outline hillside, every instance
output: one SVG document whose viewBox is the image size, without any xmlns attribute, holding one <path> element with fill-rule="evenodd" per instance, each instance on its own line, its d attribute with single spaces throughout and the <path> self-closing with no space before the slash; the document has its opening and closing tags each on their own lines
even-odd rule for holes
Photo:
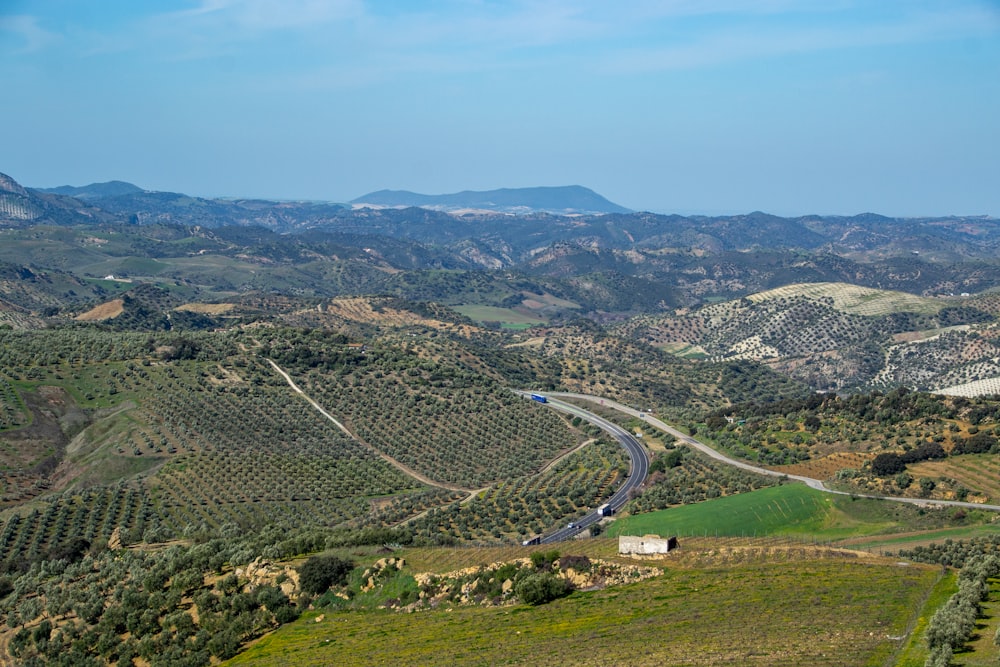
<svg viewBox="0 0 1000 667">
<path fill-rule="evenodd" d="M 801 466 L 846 447 L 846 413 L 870 456 L 885 451 L 888 435 L 867 433 L 878 420 L 858 401 L 822 412 L 814 443 L 795 443 L 788 420 L 809 410 L 810 391 L 751 360 L 691 363 L 582 319 L 519 332 L 481 327 L 441 303 L 413 303 L 394 296 L 300 297 L 251 291 L 208 302 L 193 287 L 106 279 L 120 291 L 64 311 L 86 316 L 72 323 L 54 316 L 45 327 L 0 328 L 0 571 L 13 590 L 0 604 L 14 625 L 0 635 L 0 650 L 13 657 L 52 656 L 72 636 L 71 663 L 114 664 L 131 655 L 157 665 L 231 658 L 249 642 L 283 625 L 250 659 L 295 633 L 325 632 L 335 617 L 363 626 L 388 620 L 416 639 L 449 618 L 465 618 L 482 638 L 480 622 L 495 625 L 490 606 L 468 608 L 400 615 L 388 611 L 420 600 L 414 570 L 375 568 L 388 555 L 419 558 L 420 548 L 461 543 L 454 556 L 438 550 L 436 560 L 485 558 L 470 544 L 511 551 L 528 538 L 566 524 L 608 499 L 630 470 L 621 447 L 597 429 L 512 393 L 510 387 L 561 388 L 597 393 L 675 417 L 723 441 L 718 414 L 751 414 L 751 402 L 766 396 L 782 421 L 761 431 L 761 452 L 794 452 Z M 757 615 L 733 614 L 733 594 L 756 596 L 763 591 L 745 571 L 771 571 L 766 595 L 775 602 L 804 575 L 844 593 L 824 600 L 820 617 L 841 618 L 836 635 L 857 665 L 891 649 L 883 638 L 864 640 L 871 617 L 906 628 L 916 608 L 899 590 L 921 600 L 936 580 L 938 569 L 900 568 L 892 561 L 868 562 L 859 570 L 854 552 L 747 546 L 744 551 L 685 551 L 685 589 L 726 570 L 743 588 L 718 587 L 700 614 L 726 605 L 737 627 L 756 622 Z M 733 497 L 780 481 L 719 463 L 650 434 L 645 440 L 658 467 L 625 513 Z M 677 595 L 675 565 L 664 575 L 599 592 L 578 592 L 537 612 L 543 625 L 564 612 L 578 617 L 579 605 Z M 373 554 L 342 589 L 306 593 L 302 587 L 301 556 L 328 548 L 345 555 Z M 991 434 L 992 404 L 954 401 L 935 413 L 946 445 L 970 442 L 972 425 Z M 862 570 L 868 583 L 876 570 L 884 595 L 873 605 L 850 592 Z M 779 632 L 787 649 L 790 631 L 798 661 L 817 630 L 792 624 Z M 817 297 L 855 309 L 876 299 L 853 292 L 833 300 L 836 286 L 816 287 Z M 325 645 L 311 637 L 294 659 L 330 662 Z M 780 645 L 758 633 L 754 651 L 769 665 Z M 710 641 L 720 660 L 737 650 L 724 632 Z M 676 635 L 688 619 L 666 616 L 655 631 Z M 993 491 L 954 471 L 969 496 Z M 851 484 L 896 488 L 859 471 Z M 694 642 L 670 645 L 705 655 L 705 633 Z M 881 428 L 910 429 L 937 435 L 910 420 Z M 190 238 L 162 227 L 161 244 Z M 934 494 L 958 493 L 959 485 L 938 482 Z M 791 297 L 776 292 L 760 302 L 779 303 Z M 924 299 L 923 317 L 942 317 Z M 924 408 L 923 394 L 905 405 Z M 294 624 L 311 603 L 318 609 Z M 626 633 L 638 619 L 621 619 Z M 770 434 L 788 447 L 771 446 Z"/>
<path fill-rule="evenodd" d="M 145 191 L 134 184 L 121 181 L 110 181 L 101 183 L 94 183 L 80 187 L 68 186 L 68 185 L 51 188 L 37 188 L 38 192 L 57 194 L 84 200 L 92 200 L 125 195 L 139 194 Z"/>
<path fill-rule="evenodd" d="M 878 216 L 781 218 L 763 213 L 709 218 L 625 213 L 578 215 L 338 206 L 320 203 L 206 199 L 112 183 L 42 193 L 4 179 L 0 224 L 0 609 L 8 621 L 0 636 L 0 659 L 73 664 L 217 664 L 280 627 L 241 659 L 273 664 L 277 653 L 321 665 L 340 658 L 427 662 L 395 642 L 382 653 L 355 649 L 388 628 L 456 664 L 505 657 L 587 663 L 596 654 L 591 639 L 621 602 L 657 610 L 658 621 L 618 614 L 615 628 L 643 641 L 611 643 L 617 656 L 778 664 L 883 664 L 902 649 L 923 656 L 921 599 L 936 610 L 950 594 L 953 577 L 850 550 L 859 544 L 895 549 L 950 538 L 989 538 L 1000 491 L 997 390 L 1000 380 L 998 229 L 991 218 L 899 220 Z M 732 536 L 698 546 L 687 539 L 664 573 L 625 584 L 613 542 L 598 540 L 610 519 L 588 529 L 562 553 L 522 546 L 593 511 L 636 474 L 620 443 L 587 421 L 521 397 L 511 389 L 586 393 L 588 408 L 638 435 L 650 460 L 650 472 L 616 516 L 621 526 Z M 511 618 L 541 623 L 521 650 L 507 641 L 502 657 L 480 641 Z M 310 553 L 342 556 L 340 583 L 307 590 Z M 811 581 L 810 624 L 780 617 L 804 576 Z M 548 626 L 592 613 L 570 651 Z M 688 446 L 687 433 L 725 454 L 779 474 L 747 470 Z M 805 475 L 849 495 L 836 497 L 789 484 L 782 474 Z M 690 622 L 719 615 L 729 619 L 721 632 L 689 634 Z M 349 623 L 358 633 L 326 643 L 333 621 Z M 935 503 L 916 508 L 858 496 L 881 495 Z M 774 634 L 758 632 L 760 613 L 769 613 Z M 536 608 L 529 603 L 551 593 L 566 597 Z M 736 543 L 749 533 L 788 536 Z M 883 594 L 865 596 L 874 575 Z M 648 639 L 671 637 L 652 653 Z M 658 418 L 680 430 L 658 431 Z"/>
<path fill-rule="evenodd" d="M 640 564 L 664 569 L 659 576 L 625 585 L 601 587 L 535 607 L 472 605 L 445 598 L 434 608 L 411 614 L 338 605 L 305 615 L 226 664 L 237 665 L 324 665 L 337 660 L 359 665 L 494 664 L 529 665 L 657 664 L 666 665 L 835 665 L 839 667 L 872 664 L 891 654 L 907 623 L 918 616 L 922 597 L 934 588 L 937 576 L 929 566 L 898 567 L 895 563 L 854 553 L 790 545 L 758 546 L 748 543 L 700 540 L 685 543 L 683 555 Z M 422 578 L 422 566 L 439 575 L 444 562 L 474 573 L 477 564 L 445 550 L 406 550 L 398 553 L 406 562 L 403 573 L 378 584 L 376 590 L 398 591 L 411 572 Z M 580 561 L 599 569 L 598 558 L 614 554 L 615 542 L 600 540 L 564 548 L 565 562 Z M 525 552 L 512 549 L 495 557 L 523 557 Z M 876 599 L 858 592 L 878 591 Z M 393 642 L 376 641 L 389 633 Z M 349 623 L 350 632 L 339 630 Z"/>
<path fill-rule="evenodd" d="M 116 216 L 102 209 L 88 205 L 77 199 L 56 194 L 47 194 L 27 189 L 5 174 L 0 173 L 0 229 L 15 227 L 26 227 L 40 223 L 48 223 L 64 225 L 89 224 L 114 220 Z"/>
<path fill-rule="evenodd" d="M 891 387 L 901 385 L 931 390 L 1000 376 L 1000 342 L 997 338 L 995 297 L 926 297 L 836 283 L 816 283 L 790 286 L 750 295 L 738 300 L 717 303 L 677 315 L 641 316 L 619 326 L 622 333 L 682 356 L 723 360 L 754 359 L 820 390 Z"/>
<path fill-rule="evenodd" d="M 702 262 L 707 256 L 738 252 L 797 251 L 780 271 L 798 276 L 774 276 L 772 284 L 756 284 L 752 292 L 793 282 L 843 279 L 858 272 L 835 275 L 831 255 L 862 266 L 862 273 L 878 269 L 867 264 L 885 262 L 890 270 L 857 281 L 879 288 L 897 289 L 910 283 L 909 291 L 974 292 L 983 290 L 981 273 L 986 271 L 991 285 L 998 284 L 993 264 L 1000 242 L 1000 225 L 990 217 L 891 218 L 877 215 L 780 217 L 761 212 L 729 216 L 690 216 L 631 213 L 580 186 L 509 189 L 435 196 L 385 190 L 358 199 L 383 208 L 350 208 L 325 202 L 284 202 L 253 199 L 212 199 L 179 193 L 142 191 L 128 183 L 119 182 L 27 191 L 7 176 L 0 211 L 0 226 L 22 225 L 25 219 L 67 225 L 90 220 L 191 225 L 213 228 L 232 226 L 261 226 L 283 233 L 317 229 L 344 234 L 386 236 L 449 249 L 482 267 L 495 268 L 538 262 L 537 255 L 561 246 L 576 254 L 595 250 L 629 253 L 635 274 L 660 278 L 684 266 L 712 271 L 719 262 Z M 741 272 L 751 271 L 753 266 L 731 254 L 721 265 L 738 264 Z M 514 217 L 493 208 L 519 212 Z M 442 210 L 418 208 L 430 204 Z"/>
</svg>

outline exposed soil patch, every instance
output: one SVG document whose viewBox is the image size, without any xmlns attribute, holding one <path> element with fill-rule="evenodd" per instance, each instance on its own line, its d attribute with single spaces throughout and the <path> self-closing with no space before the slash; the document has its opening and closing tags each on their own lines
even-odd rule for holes
<svg viewBox="0 0 1000 667">
<path fill-rule="evenodd" d="M 123 305 L 124 303 L 122 299 L 116 299 L 100 305 L 88 311 L 77 316 L 75 319 L 79 321 L 101 321 L 114 318 L 120 315 L 123 311 Z"/>
<path fill-rule="evenodd" d="M 859 453 L 851 452 L 838 452 L 822 458 L 783 466 L 770 466 L 769 468 L 775 471 L 804 476 L 822 480 L 830 479 L 841 469 L 860 469 L 870 457 Z"/>
<path fill-rule="evenodd" d="M 231 311 L 234 307 L 234 304 L 228 303 L 210 304 L 212 303 L 189 303 L 177 307 L 175 310 L 192 312 L 206 314 L 213 314 L 217 315 Z"/>
<path fill-rule="evenodd" d="M 63 458 L 70 437 L 89 423 L 89 414 L 78 407 L 69 395 L 59 387 L 43 386 L 32 392 L 24 392 L 22 396 L 25 404 L 32 414 L 32 423 L 22 428 L 6 432 L 0 440 L 0 464 L 7 468 L 2 477 L 3 493 L 0 497 L 0 504 L 18 502 L 37 495 L 50 487 L 49 477 Z"/>
</svg>

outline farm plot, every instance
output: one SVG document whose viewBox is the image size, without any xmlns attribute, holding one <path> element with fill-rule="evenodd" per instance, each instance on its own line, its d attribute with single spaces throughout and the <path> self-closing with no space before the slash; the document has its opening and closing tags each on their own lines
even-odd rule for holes
<svg viewBox="0 0 1000 667">
<path fill-rule="evenodd" d="M 532 314 L 524 313 L 514 309 L 471 304 L 467 305 L 454 306 L 454 310 L 477 322 L 498 322 L 503 326 L 511 328 L 523 328 L 538 324 L 542 324 L 546 321 Z"/>
<path fill-rule="evenodd" d="M 28 417 L 23 402 L 11 384 L 4 378 L 0 376 L 0 430 L 3 430 L 20 427 L 27 423 Z"/>
<path fill-rule="evenodd" d="M 810 283 L 789 285 L 751 295 L 746 298 L 755 302 L 786 298 L 804 297 L 812 300 L 830 302 L 837 310 L 858 315 L 881 316 L 899 312 L 912 312 L 930 314 L 936 313 L 949 304 L 943 300 L 917 296 L 902 292 L 883 290 L 842 283 Z"/>
<path fill-rule="evenodd" d="M 158 537 L 168 537 L 184 531 L 188 526 L 253 525 L 264 523 L 334 525 L 362 519 L 386 503 L 382 499 L 417 495 L 411 504 L 417 512 L 451 498 L 424 493 L 426 486 L 386 463 L 364 445 L 343 435 L 266 370 L 241 355 L 229 357 L 229 333 L 210 340 L 206 338 L 164 338 L 162 346 L 147 334 L 140 339 L 129 334 L 69 331 L 59 336 L 42 335 L 38 338 L 2 332 L 19 344 L 0 349 L 0 355 L 11 361 L 10 372 L 21 381 L 63 384 L 77 393 L 78 402 L 109 408 L 95 413 L 94 422 L 66 454 L 67 472 L 58 484 L 102 484 L 144 473 L 135 483 L 149 492 L 148 499 L 158 517 Z M 16 489 L 9 484 L 4 494 L 37 495 L 36 489 L 18 476 Z M 49 480 L 37 480 L 41 490 L 49 487 Z"/>
<path fill-rule="evenodd" d="M 379 377 L 375 374 L 347 383 L 332 377 L 310 374 L 306 382 L 306 391 L 326 409 L 346 423 L 356 435 L 371 446 L 435 480 L 477 489 L 498 480 L 520 477 L 537 470 L 548 460 L 578 444 L 579 440 L 559 417 L 518 397 L 512 392 L 491 383 L 479 386 L 432 386 L 430 378 L 419 373 L 394 377 Z"/>
<path fill-rule="evenodd" d="M 626 505 L 625 510 L 631 513 L 642 513 L 678 505 L 685 505 L 723 496 L 743 493 L 777 484 L 777 478 L 745 471 L 720 462 L 695 452 L 689 452 L 683 458 L 680 465 L 651 475 L 641 494 Z"/>
<path fill-rule="evenodd" d="M 974 397 L 977 396 L 1000 395 L 1000 377 L 991 377 L 982 379 L 975 380 L 938 389 L 934 392 L 947 395 L 956 396 Z M 994 373 L 997 369 L 989 369 Z"/>
<path fill-rule="evenodd" d="M 849 469 L 860 469 L 871 457 L 855 452 L 837 452 L 826 456 L 790 465 L 775 466 L 771 468 L 776 471 L 789 474 L 803 476 L 823 480 L 832 479 L 840 470 Z"/>
<path fill-rule="evenodd" d="M 433 510 L 415 523 L 419 533 L 428 537 L 442 534 L 466 540 L 493 541 L 500 539 L 522 540 L 526 535 L 541 533 L 600 504 L 614 492 L 628 468 L 628 462 L 621 446 L 601 439 L 572 454 L 541 474 L 523 477 L 499 483 L 468 502 Z"/>
<path fill-rule="evenodd" d="M 31 562 L 52 553 L 71 540 L 80 537 L 89 543 L 99 538 L 107 540 L 118 527 L 127 541 L 139 541 L 147 528 L 157 525 L 156 513 L 147 494 L 142 489 L 119 486 L 112 489 L 93 489 L 60 494 L 48 499 L 29 511 L 8 516 L 0 532 L 0 561 L 6 571 L 16 570 L 21 562 Z"/>
<path fill-rule="evenodd" d="M 726 536 L 763 535 L 786 533 L 819 532 L 831 510 L 833 501 L 830 496 L 798 484 L 788 484 L 718 499 L 704 503 L 626 517 L 613 522 L 608 532 L 615 535 L 641 535 L 649 533 L 664 535 L 693 535 L 714 534 Z"/>
<path fill-rule="evenodd" d="M 235 381 L 227 374 L 227 384 L 203 386 L 192 380 L 163 385 L 164 389 L 135 414 L 136 427 L 119 435 L 126 440 L 117 446 L 119 453 L 138 455 L 174 455 L 148 482 L 168 524 L 176 530 L 189 523 L 204 522 L 212 527 L 228 521 L 244 525 L 263 521 L 333 525 L 367 514 L 371 509 L 368 499 L 423 489 L 419 482 L 401 473 L 358 442 L 345 436 L 284 387 L 259 386 Z M 191 395 L 200 396 L 197 407 L 191 406 Z"/>
<path fill-rule="evenodd" d="M 970 492 L 978 496 L 977 501 L 995 503 L 1000 496 L 1000 460 L 993 454 L 973 454 L 950 457 L 942 460 L 922 462 L 909 466 L 910 473 L 917 478 L 925 477 L 937 480 L 955 480 L 949 485 L 953 487 L 962 486 Z"/>
</svg>

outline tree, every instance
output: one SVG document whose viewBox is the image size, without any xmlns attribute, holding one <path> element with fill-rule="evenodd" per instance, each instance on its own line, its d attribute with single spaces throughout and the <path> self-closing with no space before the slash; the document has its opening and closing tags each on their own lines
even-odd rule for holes
<svg viewBox="0 0 1000 667">
<path fill-rule="evenodd" d="M 300 585 L 303 591 L 314 594 L 321 594 L 327 591 L 333 585 L 341 586 L 347 583 L 347 578 L 350 572 L 354 569 L 355 565 L 352 561 L 331 555 L 320 555 L 309 558 L 299 569 L 300 579 Z"/>
<path fill-rule="evenodd" d="M 955 444 L 951 454 L 967 454 L 984 453 L 988 452 L 997 445 L 997 438 L 991 434 L 986 432 L 979 432 L 966 439 L 958 440 Z"/>
<path fill-rule="evenodd" d="M 515 591 L 519 599 L 524 603 L 535 606 L 540 605 L 567 595 L 571 592 L 570 586 L 566 580 L 556 576 L 549 572 L 539 572 L 529 575 L 520 581 L 515 587 Z"/>
<path fill-rule="evenodd" d="M 889 477 L 905 471 L 906 466 L 899 455 L 892 453 L 883 453 L 876 456 L 871 463 L 871 470 L 874 475 L 881 477 Z"/>
<path fill-rule="evenodd" d="M 899 473 L 895 476 L 895 480 L 896 484 L 900 490 L 906 490 L 911 484 L 914 478 L 909 473 L 904 471 Z"/>
</svg>

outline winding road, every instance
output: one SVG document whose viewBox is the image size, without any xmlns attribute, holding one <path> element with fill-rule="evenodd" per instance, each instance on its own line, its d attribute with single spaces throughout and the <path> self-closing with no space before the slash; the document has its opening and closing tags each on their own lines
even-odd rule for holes
<svg viewBox="0 0 1000 667">
<path fill-rule="evenodd" d="M 680 442 L 698 450 L 716 460 L 749 471 L 770 476 L 782 477 L 802 482 L 814 489 L 833 494 L 906 503 L 922 507 L 951 506 L 996 511 L 1000 511 L 1000 505 L 983 504 L 966 502 L 873 495 L 848 492 L 827 488 L 822 480 L 770 470 L 728 457 L 702 442 L 646 413 L 608 399 L 582 394 L 558 392 L 544 394 L 553 402 L 552 396 L 585 400 L 639 418 L 654 427 L 673 436 Z"/>
<path fill-rule="evenodd" d="M 624 428 L 577 406 L 554 398 L 552 394 L 545 394 L 547 400 L 546 405 L 556 410 L 577 416 L 608 432 L 625 448 L 630 458 L 630 467 L 628 476 L 623 484 L 606 502 L 613 511 L 620 509 L 629 499 L 629 493 L 643 484 L 648 474 L 649 461 L 644 447 L 633 434 Z M 540 543 L 551 543 L 569 539 L 598 522 L 604 517 L 594 510 L 569 525 L 541 538 Z M 522 396 L 529 398 L 534 392 L 516 391 Z"/>
<path fill-rule="evenodd" d="M 827 493 L 906 503 L 922 507 L 951 506 L 996 511 L 1000 512 L 1000 506 L 967 502 L 872 495 L 847 492 L 826 487 L 822 480 L 775 471 L 731 458 L 647 413 L 609 399 L 583 394 L 560 392 L 534 392 L 514 390 L 518 394 L 529 400 L 533 394 L 546 397 L 545 405 L 559 411 L 579 417 L 609 433 L 624 447 L 630 457 L 630 469 L 626 480 L 607 502 L 612 511 L 617 512 L 629 499 L 630 492 L 642 486 L 648 475 L 649 462 L 644 445 L 628 430 L 585 409 L 557 398 L 569 398 L 587 401 L 638 418 L 687 445 L 722 463 L 755 473 L 799 481 L 814 489 Z M 568 540 L 604 518 L 595 509 L 574 522 L 547 535 L 537 538 L 539 543 L 550 543 Z M 382 452 L 375 451 L 381 458 L 397 468 L 426 484 L 467 493 L 466 503 L 482 490 L 471 490 L 435 481 L 421 474 Z M 299 388 L 288 374 L 272 360 L 266 359 L 275 371 L 280 374 L 294 391 L 302 396 L 321 414 L 349 437 L 357 439 L 344 425 Z"/>
</svg>

